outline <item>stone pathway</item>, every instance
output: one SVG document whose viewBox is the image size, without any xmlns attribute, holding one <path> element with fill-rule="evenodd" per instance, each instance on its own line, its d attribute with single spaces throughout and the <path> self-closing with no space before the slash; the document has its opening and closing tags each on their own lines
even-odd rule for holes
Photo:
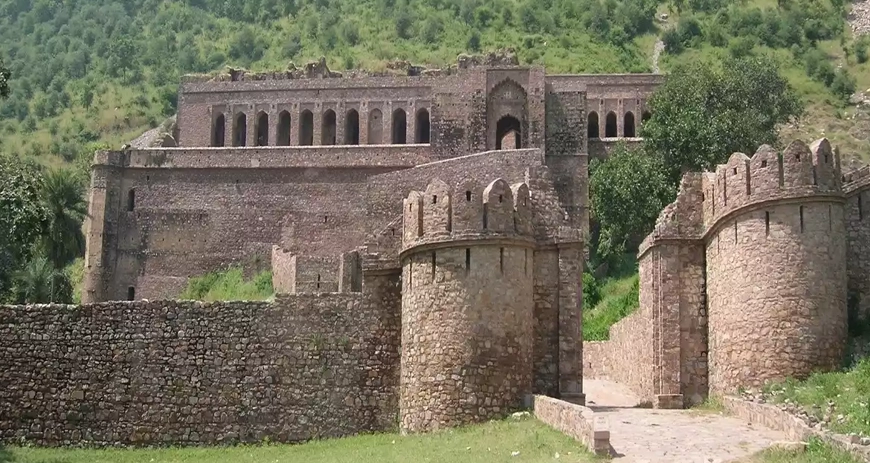
<svg viewBox="0 0 870 463">
<path fill-rule="evenodd" d="M 753 454 L 770 446 L 773 442 L 786 440 L 784 434 L 761 427 L 756 427 L 736 418 L 705 412 L 689 410 L 662 410 L 634 408 L 638 401 L 625 387 L 611 382 L 587 379 L 583 382 L 588 406 L 606 417 L 609 423 L 615 463 L 721 463 L 733 461 Z"/>
</svg>

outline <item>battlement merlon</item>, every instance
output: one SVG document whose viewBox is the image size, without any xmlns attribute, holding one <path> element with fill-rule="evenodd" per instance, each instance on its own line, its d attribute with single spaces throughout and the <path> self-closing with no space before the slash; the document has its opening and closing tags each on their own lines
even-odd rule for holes
<svg viewBox="0 0 870 463">
<path fill-rule="evenodd" d="M 726 164 L 717 166 L 715 173 L 704 173 L 703 202 L 705 233 L 716 229 L 719 223 L 742 211 L 774 201 L 799 200 L 803 198 L 818 197 L 843 198 L 843 193 L 839 154 L 826 139 L 819 139 L 810 146 L 800 141 L 791 142 L 781 154 L 769 146 L 763 144 L 751 158 L 742 153 L 733 153 Z"/>
<path fill-rule="evenodd" d="M 524 182 L 510 186 L 502 179 L 497 179 L 482 189 L 473 184 L 468 184 L 456 192 L 440 179 L 434 179 L 428 186 L 425 192 L 411 191 L 407 198 L 403 200 L 403 253 L 420 246 L 433 247 L 467 241 L 482 241 L 491 240 L 501 242 L 509 241 L 532 248 L 535 242 L 529 188 Z"/>
</svg>

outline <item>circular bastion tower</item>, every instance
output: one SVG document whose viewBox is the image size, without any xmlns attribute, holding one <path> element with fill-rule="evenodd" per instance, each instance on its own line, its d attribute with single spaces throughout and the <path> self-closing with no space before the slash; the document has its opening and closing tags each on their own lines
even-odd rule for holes
<svg viewBox="0 0 870 463">
<path fill-rule="evenodd" d="M 419 432 L 483 421 L 503 414 L 522 405 L 524 396 L 532 392 L 533 300 L 533 258 L 534 242 L 528 186 L 522 183 L 511 186 L 499 178 L 484 189 L 472 184 L 464 185 L 454 192 L 441 180 L 434 180 L 423 193 L 413 192 L 404 200 L 402 262 L 402 325 L 400 403 L 400 426 L 403 432 Z"/>
<path fill-rule="evenodd" d="M 838 158 L 826 140 L 819 140 L 810 147 L 801 142 L 793 142 L 781 154 L 764 145 L 751 158 L 737 152 L 713 173 L 706 174 L 704 181 L 704 205 L 709 331 L 709 385 L 712 393 L 730 393 L 741 387 L 758 387 L 767 382 L 793 377 L 802 378 L 817 370 L 830 370 L 839 366 L 847 340 L 846 239 L 843 196 Z"/>
</svg>

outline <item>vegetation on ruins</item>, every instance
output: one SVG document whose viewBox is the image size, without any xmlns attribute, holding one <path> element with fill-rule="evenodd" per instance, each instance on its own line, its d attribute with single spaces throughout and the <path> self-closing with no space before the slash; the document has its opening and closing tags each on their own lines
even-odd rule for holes
<svg viewBox="0 0 870 463">
<path fill-rule="evenodd" d="M 572 438 L 532 418 L 526 417 L 496 421 L 434 433 L 403 436 L 388 433 L 315 441 L 299 445 L 274 445 L 202 448 L 140 449 L 59 449 L 16 447 L 4 449 L 0 446 L 0 461 L 5 461 L 4 456 L 17 463 L 30 463 L 56 461 L 70 463 L 111 462 L 146 463 L 158 461 L 181 461 L 189 463 L 207 463 L 229 461 L 241 463 L 270 462 L 274 461 L 316 463 L 352 462 L 357 463 L 451 462 L 460 463 L 485 463 L 506 462 L 517 463 L 557 460 L 572 463 L 601 461 L 586 450 L 584 446 Z"/>
<path fill-rule="evenodd" d="M 178 298 L 183 299 L 209 301 L 220 301 L 243 300 L 253 301 L 270 299 L 274 294 L 271 271 L 263 271 L 255 275 L 250 279 L 246 279 L 242 269 L 238 267 L 233 267 L 223 271 L 210 272 L 201 276 L 190 278 L 186 288 Z"/>
<path fill-rule="evenodd" d="M 740 463 L 860 463 L 855 457 L 848 453 L 834 448 L 815 437 L 808 439 L 806 451 L 793 450 L 789 450 L 778 447 L 774 447 L 766 450 L 757 455 L 740 461 Z"/>
<path fill-rule="evenodd" d="M 789 403 L 799 405 L 811 416 L 822 422 L 826 422 L 826 426 L 835 432 L 846 434 L 853 433 L 870 436 L 870 358 L 865 358 L 850 369 L 844 372 L 816 373 L 803 382 L 791 379 L 784 382 L 767 385 L 764 390 L 766 396 L 778 403 Z"/>
<path fill-rule="evenodd" d="M 610 326 L 634 312 L 638 308 L 639 296 L 639 281 L 637 265 L 637 260 L 633 254 L 624 254 L 620 260 L 608 271 L 608 275 L 599 281 L 590 273 L 584 273 L 583 284 L 584 309 L 583 314 L 583 339 L 589 341 L 603 341 L 609 339 L 609 330 Z"/>
</svg>

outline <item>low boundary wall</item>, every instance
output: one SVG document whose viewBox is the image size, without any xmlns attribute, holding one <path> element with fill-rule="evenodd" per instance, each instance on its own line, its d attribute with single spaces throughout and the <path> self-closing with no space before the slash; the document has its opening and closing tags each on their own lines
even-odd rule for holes
<svg viewBox="0 0 870 463">
<path fill-rule="evenodd" d="M 783 432 L 792 440 L 805 442 L 810 438 L 815 436 L 835 448 L 848 452 L 860 460 L 870 463 L 870 446 L 864 446 L 852 443 L 849 437 L 831 432 L 813 429 L 798 417 L 773 405 L 752 402 L 736 397 L 722 397 L 722 402 L 726 410 L 732 414 L 755 425 L 759 424 L 768 428 Z"/>
<path fill-rule="evenodd" d="M 609 425 L 606 418 L 596 415 L 590 408 L 542 395 L 535 395 L 530 397 L 531 404 L 536 418 L 542 422 L 576 439 L 584 444 L 594 453 L 600 455 L 610 455 L 610 436 Z"/>
</svg>

